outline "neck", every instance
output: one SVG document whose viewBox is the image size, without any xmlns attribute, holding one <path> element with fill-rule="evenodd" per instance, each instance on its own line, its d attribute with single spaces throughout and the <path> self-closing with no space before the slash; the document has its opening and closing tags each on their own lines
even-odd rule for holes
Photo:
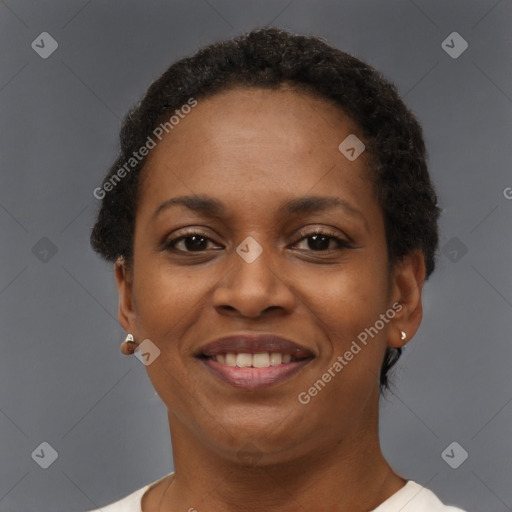
<svg viewBox="0 0 512 512">
<path fill-rule="evenodd" d="M 281 453 L 280 460 L 264 464 L 256 459 L 248 464 L 219 455 L 169 413 L 175 470 L 173 479 L 156 493 L 151 503 L 159 502 L 155 509 L 148 503 L 143 512 L 164 511 L 171 512 L 189 510 L 216 512 L 254 511 L 269 510 L 273 512 L 288 512 L 300 510 L 318 510 L 362 512 L 374 509 L 405 485 L 406 481 L 395 473 L 383 457 L 378 438 L 378 418 L 369 423 L 367 418 L 336 442 L 324 443 L 300 455 L 285 459 Z"/>
</svg>

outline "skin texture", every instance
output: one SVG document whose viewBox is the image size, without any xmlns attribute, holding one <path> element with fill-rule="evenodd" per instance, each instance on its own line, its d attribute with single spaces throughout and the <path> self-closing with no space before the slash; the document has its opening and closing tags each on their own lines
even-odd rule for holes
<svg viewBox="0 0 512 512">
<path fill-rule="evenodd" d="M 143 512 L 188 510 L 229 511 L 368 511 L 378 506 L 406 483 L 383 459 L 378 437 L 379 373 L 386 346 L 401 347 L 415 335 L 422 318 L 421 292 L 426 273 L 422 253 L 413 252 L 391 268 L 387 256 L 383 217 L 368 171 L 365 153 L 351 163 L 337 148 L 351 132 L 363 139 L 356 125 L 331 103 L 283 86 L 280 90 L 234 89 L 203 100 L 150 153 L 143 174 L 136 219 L 133 265 L 116 262 L 115 274 L 119 291 L 119 321 L 140 342 L 148 337 L 162 352 L 146 369 L 151 382 L 167 407 L 176 475 L 151 488 L 143 498 Z M 211 374 L 193 354 L 203 345 L 221 336 L 244 332 L 275 333 L 305 346 L 316 357 L 292 378 L 258 391 L 232 387 Z M 397 301 L 403 308 L 306 406 L 298 401 L 298 394 L 309 389 L 365 329 L 371 326 Z M 307 195 L 339 197 L 358 210 L 357 214 L 340 207 L 293 215 L 277 213 L 283 201 Z M 175 205 L 152 217 L 158 206 L 172 197 L 197 194 L 217 198 L 227 207 L 224 214 L 212 218 Z M 250 265 L 237 254 L 236 247 L 248 236 L 252 236 L 264 250 Z M 184 226 L 209 239 L 199 244 L 178 242 L 175 250 L 161 248 L 164 241 L 183 235 Z M 333 238 L 318 250 L 312 239 L 315 227 L 350 244 L 340 249 Z M 258 453 L 249 464 L 240 458 L 239 451 L 249 449 Z M 407 332 L 407 340 L 401 341 L 400 330 Z"/>
</svg>

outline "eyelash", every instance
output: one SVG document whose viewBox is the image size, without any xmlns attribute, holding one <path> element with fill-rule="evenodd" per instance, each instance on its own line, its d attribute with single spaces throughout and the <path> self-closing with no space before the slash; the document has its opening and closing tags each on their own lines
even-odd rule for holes
<svg viewBox="0 0 512 512">
<path fill-rule="evenodd" d="M 316 251 L 314 250 L 307 250 L 316 253 L 328 253 L 337 250 L 351 248 L 351 244 L 347 241 L 341 238 L 332 232 L 322 228 L 317 228 L 311 231 L 302 231 L 297 235 L 301 237 L 294 245 L 308 238 L 319 235 L 336 241 L 338 247 L 333 249 L 321 250 Z M 164 250 L 170 250 L 186 254 L 201 253 L 205 251 L 189 251 L 178 249 L 174 246 L 180 241 L 196 236 L 203 238 L 206 240 L 212 241 L 209 237 L 199 231 L 191 229 L 192 230 L 187 230 L 179 236 L 168 240 L 165 242 L 162 248 Z"/>
</svg>

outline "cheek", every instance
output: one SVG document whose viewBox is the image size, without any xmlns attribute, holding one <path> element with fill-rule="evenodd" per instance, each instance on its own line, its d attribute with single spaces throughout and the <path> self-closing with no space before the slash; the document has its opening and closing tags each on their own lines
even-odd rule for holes
<svg viewBox="0 0 512 512">
<path fill-rule="evenodd" d="M 174 329 L 178 329 L 187 324 L 187 317 L 191 315 L 195 305 L 201 297 L 202 283 L 200 279 L 195 279 L 184 270 L 177 268 L 171 270 L 169 266 L 155 261 L 145 260 L 141 258 L 139 268 L 135 270 L 134 294 L 137 319 L 142 335 L 149 337 L 153 336 L 157 339 L 170 335 Z"/>
<path fill-rule="evenodd" d="M 171 270 L 169 266 L 140 256 L 139 267 L 134 269 L 134 289 L 135 305 L 139 335 L 143 339 L 150 339 L 160 350 L 158 357 L 150 364 L 145 367 L 149 378 L 154 388 L 164 403 L 176 412 L 186 410 L 188 406 L 192 378 L 186 368 L 188 351 L 185 342 L 191 325 L 195 322 L 194 316 L 201 307 L 201 299 L 205 294 L 201 293 L 203 280 L 195 279 L 186 272 L 176 268 Z"/>
<path fill-rule="evenodd" d="M 367 327 L 370 321 L 372 325 L 378 317 L 387 307 L 388 282 L 386 269 L 381 259 L 375 258 L 361 257 L 352 259 L 347 265 L 322 276 L 313 273 L 307 277 L 302 277 L 304 295 L 315 299 L 311 303 L 321 317 L 328 318 L 330 323 L 337 327 L 336 331 L 342 331 L 346 329 L 353 336 L 355 330 Z"/>
<path fill-rule="evenodd" d="M 318 378 L 322 378 L 322 372 L 329 371 L 337 377 L 332 379 L 331 394 L 347 396 L 345 392 L 349 389 L 351 397 L 365 395 L 373 390 L 377 381 L 386 345 L 387 323 L 382 323 L 380 315 L 385 314 L 389 306 L 387 298 L 388 293 L 387 262 L 382 258 L 371 257 L 355 259 L 349 264 L 321 280 L 311 278 L 303 279 L 304 295 L 314 299 L 309 303 L 319 328 L 330 343 L 322 348 L 321 365 Z M 339 364 L 333 369 L 336 360 Z M 341 409 L 348 407 L 346 402 Z"/>
</svg>

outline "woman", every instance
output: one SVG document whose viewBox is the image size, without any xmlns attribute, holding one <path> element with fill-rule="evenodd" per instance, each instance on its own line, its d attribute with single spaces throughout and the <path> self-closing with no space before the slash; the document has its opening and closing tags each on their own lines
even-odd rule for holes
<svg viewBox="0 0 512 512">
<path fill-rule="evenodd" d="M 113 265 L 119 293 L 119 320 L 128 334 L 121 351 L 139 356 L 168 411 L 175 471 L 101 510 L 105 511 L 255 511 L 454 512 L 460 509 L 443 505 L 432 492 L 396 473 L 382 456 L 378 435 L 378 398 L 388 385 L 388 373 L 399 357 L 403 346 L 416 334 L 422 319 L 422 286 L 434 269 L 439 209 L 427 169 L 421 127 L 397 95 L 396 88 L 369 66 L 315 38 L 294 35 L 275 29 L 263 29 L 203 48 L 193 56 L 176 62 L 151 86 L 143 100 L 127 115 L 121 131 L 121 154 L 94 195 L 103 200 L 91 237 L 92 247 Z"/>
</svg>

